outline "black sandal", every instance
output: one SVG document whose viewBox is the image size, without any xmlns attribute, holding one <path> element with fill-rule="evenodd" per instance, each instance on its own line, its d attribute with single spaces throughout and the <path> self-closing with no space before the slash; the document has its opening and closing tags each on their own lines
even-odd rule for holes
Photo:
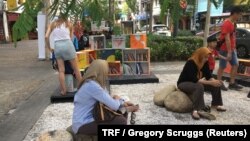
<svg viewBox="0 0 250 141">
<path fill-rule="evenodd" d="M 203 111 L 198 111 L 198 114 L 203 118 L 210 120 L 216 120 L 216 118 L 213 114 Z"/>
</svg>

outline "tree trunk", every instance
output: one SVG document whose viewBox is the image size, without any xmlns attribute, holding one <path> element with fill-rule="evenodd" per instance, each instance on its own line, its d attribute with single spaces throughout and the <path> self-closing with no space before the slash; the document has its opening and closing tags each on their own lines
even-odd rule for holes
<svg viewBox="0 0 250 141">
<path fill-rule="evenodd" d="M 114 6 L 114 0 L 109 0 L 109 22 L 110 20 L 112 27 L 115 23 L 115 15 L 114 10 L 115 12 L 115 6 L 114 8 L 115 4 Z"/>
<path fill-rule="evenodd" d="M 154 0 L 151 0 L 150 3 L 150 12 L 149 10 L 150 14 L 149 29 L 149 32 L 152 33 L 152 26 L 153 22 L 152 24 L 153 20 L 153 6 Z"/>
<path fill-rule="evenodd" d="M 208 0 L 207 3 L 207 10 L 206 17 L 205 28 L 204 35 L 203 46 L 207 46 L 207 38 L 209 35 L 210 20 L 210 16 L 211 6 L 211 0 Z"/>
<path fill-rule="evenodd" d="M 173 23 L 175 24 L 172 26 L 174 26 L 173 33 L 173 37 L 176 37 L 178 32 L 179 22 L 179 20 Z"/>
</svg>

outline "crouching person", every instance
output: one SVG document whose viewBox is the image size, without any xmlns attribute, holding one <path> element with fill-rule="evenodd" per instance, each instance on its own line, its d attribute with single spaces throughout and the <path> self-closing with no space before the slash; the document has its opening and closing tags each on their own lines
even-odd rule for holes
<svg viewBox="0 0 250 141">
<path fill-rule="evenodd" d="M 227 111 L 221 106 L 223 105 L 220 86 L 222 85 L 221 81 L 217 80 L 213 78 L 209 69 L 208 60 L 208 58 L 211 53 L 208 48 L 204 47 L 197 49 L 188 60 L 184 66 L 184 67 L 179 77 L 177 84 L 178 88 L 186 94 L 190 98 L 193 103 L 193 109 L 192 114 L 191 114 L 193 119 L 200 119 L 200 117 L 203 117 L 211 120 L 215 120 L 215 116 L 202 110 L 205 108 L 204 95 L 204 91 L 208 91 L 211 92 L 212 96 L 212 101 L 211 106 L 219 111 Z"/>
<path fill-rule="evenodd" d="M 74 98 L 74 105 L 72 127 L 73 132 L 77 135 L 81 134 L 88 135 L 97 135 L 97 130 L 98 124 L 114 124 L 127 125 L 127 117 L 123 115 L 117 116 L 111 120 L 99 122 L 94 120 L 93 110 L 97 102 L 102 103 L 111 109 L 117 111 L 120 109 L 126 109 L 127 112 L 136 112 L 140 106 L 136 106 L 130 102 L 126 102 L 118 96 L 111 96 L 106 89 L 106 85 L 108 74 L 108 63 L 104 60 L 97 59 L 93 61 L 88 68 L 84 75 L 83 80 L 80 84 L 80 87 Z"/>
</svg>

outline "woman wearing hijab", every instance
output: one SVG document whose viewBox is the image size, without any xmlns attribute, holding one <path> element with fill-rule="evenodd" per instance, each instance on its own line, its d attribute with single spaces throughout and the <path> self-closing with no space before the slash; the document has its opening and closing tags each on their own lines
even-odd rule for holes
<svg viewBox="0 0 250 141">
<path fill-rule="evenodd" d="M 73 36 L 73 28 L 71 23 L 67 20 L 66 16 L 61 15 L 58 19 L 51 23 L 47 30 L 45 37 L 47 47 L 51 50 L 49 51 L 54 52 L 56 60 L 58 65 L 59 75 L 59 79 L 61 90 L 61 95 L 66 95 L 67 89 L 66 91 L 65 78 L 65 66 L 64 61 L 69 61 L 74 71 L 74 73 L 79 84 L 81 81 L 82 77 L 79 70 L 77 63 L 76 53 L 75 48 L 71 39 Z M 52 49 L 49 42 L 50 42 L 50 34 L 51 36 L 51 37 L 54 41 L 54 49 Z"/>
<path fill-rule="evenodd" d="M 211 92 L 212 98 L 212 100 L 211 107 L 216 109 L 218 111 L 227 111 L 221 106 L 223 105 L 220 86 L 221 86 L 221 82 L 220 81 L 213 78 L 209 69 L 208 60 L 208 58 L 211 53 L 207 47 L 202 47 L 198 49 L 197 49 L 188 60 L 184 66 L 184 67 L 179 77 L 177 84 L 178 88 L 186 94 L 190 98 L 193 103 L 193 107 L 192 116 L 195 119 L 200 119 L 200 116 L 203 116 L 203 111 L 201 110 L 205 108 L 204 95 L 204 91 L 208 91 Z"/>
<path fill-rule="evenodd" d="M 130 102 L 126 102 L 118 96 L 111 96 L 106 89 L 106 85 L 108 73 L 108 65 L 107 61 L 98 59 L 92 62 L 84 75 L 84 78 L 80 85 L 80 87 L 74 98 L 74 105 L 72 127 L 74 133 L 77 134 L 93 135 L 97 135 L 97 128 L 98 124 L 94 119 L 93 114 L 92 112 L 94 107 L 97 102 L 100 102 L 104 104 L 114 111 L 116 111 L 121 108 L 125 107 L 125 109 L 129 112 L 133 112 L 137 111 L 139 107 L 134 105 Z M 109 121 L 102 121 L 102 124 L 117 124 L 126 125 L 127 123 L 127 118 L 122 115 L 120 116 L 116 116 L 113 120 Z"/>
</svg>

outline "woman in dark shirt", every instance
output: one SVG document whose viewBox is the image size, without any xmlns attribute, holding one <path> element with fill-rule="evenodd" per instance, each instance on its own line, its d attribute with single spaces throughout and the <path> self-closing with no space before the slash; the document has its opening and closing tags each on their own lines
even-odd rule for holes
<svg viewBox="0 0 250 141">
<path fill-rule="evenodd" d="M 211 53 L 208 48 L 204 47 L 203 47 L 196 50 L 186 63 L 179 77 L 177 84 L 178 88 L 185 93 L 186 93 L 193 103 L 193 107 L 192 116 L 195 119 L 200 119 L 201 112 L 200 111 L 205 108 L 204 95 L 204 91 L 210 91 L 212 95 L 212 101 L 211 106 L 219 111 L 227 111 L 221 106 L 223 105 L 220 86 L 221 86 L 221 82 L 220 81 L 213 78 L 210 71 L 209 72 L 208 58 Z"/>
</svg>

